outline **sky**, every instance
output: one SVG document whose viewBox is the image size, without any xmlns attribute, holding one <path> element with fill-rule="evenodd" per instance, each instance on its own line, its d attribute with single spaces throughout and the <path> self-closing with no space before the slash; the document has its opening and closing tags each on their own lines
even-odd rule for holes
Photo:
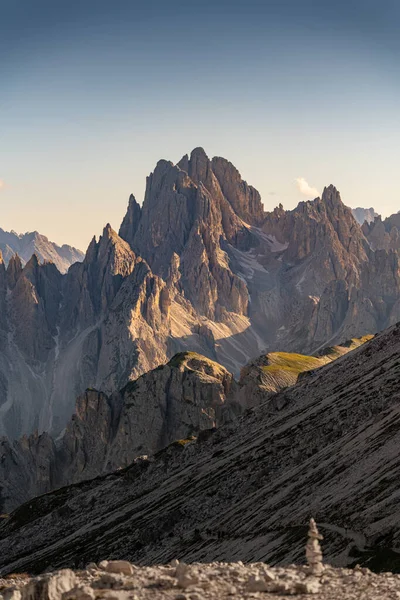
<svg viewBox="0 0 400 600">
<path fill-rule="evenodd" d="M 320 193 L 331 182 L 340 190 L 343 201 L 350 206 L 373 207 L 385 216 L 400 210 L 399 157 L 400 112 L 400 2 L 396 0 L 212 0 L 145 0 L 0 0 L 0 228 L 21 232 L 37 230 L 58 243 L 68 243 L 85 250 L 93 234 L 99 235 L 107 221 L 118 231 L 131 192 L 142 203 L 147 177 L 161 157 L 175 162 L 199 145 L 211 156 L 224 156 L 238 168 L 244 179 L 259 190 L 266 210 L 272 210 L 280 201 L 287 209 Z"/>
</svg>

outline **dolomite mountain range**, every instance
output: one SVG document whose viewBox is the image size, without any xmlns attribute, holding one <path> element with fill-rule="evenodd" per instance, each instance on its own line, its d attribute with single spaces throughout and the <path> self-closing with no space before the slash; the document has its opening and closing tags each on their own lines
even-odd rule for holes
<svg viewBox="0 0 400 600">
<path fill-rule="evenodd" d="M 223 158 L 209 159 L 203 149 L 198 148 L 175 164 L 161 159 L 148 179 L 142 208 L 132 195 L 118 235 L 108 224 L 99 239 L 93 239 L 82 262 L 74 264 L 62 275 L 54 263 L 41 263 L 35 254 L 24 266 L 16 255 L 0 265 L 0 433 L 14 439 L 37 430 L 61 434 L 73 412 L 77 396 L 90 386 L 111 395 L 135 378 L 170 359 L 177 351 L 195 351 L 219 362 L 237 377 L 243 364 L 262 353 L 278 350 L 312 353 L 324 346 L 381 330 L 400 319 L 398 214 L 360 226 L 334 186 L 326 187 L 320 199 L 300 203 L 294 210 L 286 211 L 280 206 L 271 212 L 264 212 L 259 192 L 243 180 L 235 167 Z"/>
<path fill-rule="evenodd" d="M 219 362 L 238 378 L 241 367 L 260 354 L 278 350 L 314 353 L 324 346 L 381 330 L 400 319 L 399 239 L 397 215 L 360 226 L 334 186 L 325 188 L 321 198 L 301 203 L 293 210 L 285 211 L 281 205 L 271 212 L 264 212 L 259 192 L 243 180 L 235 167 L 223 158 L 209 159 L 203 149 L 198 148 L 175 164 L 162 159 L 148 178 L 142 208 L 132 195 L 118 235 L 108 224 L 97 241 L 94 237 L 82 262 L 75 263 L 62 275 L 54 263 L 41 263 L 35 254 L 24 266 L 16 254 L 0 266 L 0 433 L 14 439 L 34 431 L 61 434 L 73 412 L 76 398 L 90 387 L 111 395 L 142 374 L 167 361 L 179 351 L 195 351 Z"/>
<path fill-rule="evenodd" d="M 162 159 L 148 179 L 142 208 L 132 195 L 118 235 L 108 224 L 99 240 L 93 238 L 84 258 L 62 274 L 53 263 L 34 255 L 24 264 L 17 254 L 0 263 L 0 427 L 0 513 L 17 508 L 0 526 L 0 569 L 39 571 L 50 567 L 71 566 L 120 554 L 122 544 L 130 561 L 161 562 L 180 555 L 187 560 L 299 560 L 298 540 L 311 511 L 326 530 L 328 555 L 338 565 L 350 565 L 353 559 L 380 561 L 378 549 L 396 553 L 397 533 L 392 499 L 396 468 L 396 377 L 399 331 L 399 214 L 359 223 L 332 184 L 324 189 L 321 198 L 299 204 L 295 210 L 264 212 L 259 193 L 244 181 L 233 165 L 221 157 L 210 160 L 200 147 L 175 165 Z M 355 458 L 362 475 L 354 473 Z"/>
</svg>

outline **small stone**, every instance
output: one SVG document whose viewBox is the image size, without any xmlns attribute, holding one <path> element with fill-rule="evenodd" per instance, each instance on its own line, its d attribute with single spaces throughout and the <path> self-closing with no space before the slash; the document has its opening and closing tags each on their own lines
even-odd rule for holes
<svg viewBox="0 0 400 600">
<path fill-rule="evenodd" d="M 21 600 L 22 596 L 20 590 L 14 587 L 13 587 L 2 591 L 2 595 L 0 595 L 0 597 L 4 600 Z"/>
<path fill-rule="evenodd" d="M 106 564 L 105 570 L 110 573 L 116 573 L 123 574 L 128 576 L 133 574 L 133 568 L 131 564 L 127 561 L 121 560 L 117 560 L 115 561 L 111 561 Z"/>
<path fill-rule="evenodd" d="M 189 574 L 187 565 L 182 562 L 177 565 L 176 570 L 177 585 L 184 589 L 194 585 L 198 582 L 198 578 Z"/>
<path fill-rule="evenodd" d="M 237 592 L 237 588 L 233 586 L 230 586 L 227 590 L 227 595 L 235 595 Z"/>
<path fill-rule="evenodd" d="M 124 587 L 126 579 L 122 575 L 118 574 L 108 573 L 104 573 L 98 580 L 93 582 L 92 585 L 93 587 L 103 589 L 101 588 L 112 589 L 119 589 Z"/>
<path fill-rule="evenodd" d="M 91 587 L 82 585 L 83 586 L 78 586 L 67 592 L 62 595 L 62 600 L 92 600 L 96 597 L 94 591 Z"/>
<path fill-rule="evenodd" d="M 185 594 L 181 593 L 174 595 L 174 600 L 187 600 L 187 596 Z"/>
<path fill-rule="evenodd" d="M 289 594 L 293 591 L 293 587 L 288 583 L 282 582 L 272 582 L 268 588 L 268 592 L 269 591 L 274 593 Z"/>
<path fill-rule="evenodd" d="M 170 566 L 176 568 L 179 564 L 179 560 L 175 559 L 173 559 L 172 561 L 171 559 Z"/>
<path fill-rule="evenodd" d="M 303 582 L 298 582 L 295 584 L 295 588 L 296 592 L 300 593 L 309 594 L 316 594 L 318 593 L 320 589 L 320 585 L 319 581 L 312 579 L 310 579 Z"/>
<path fill-rule="evenodd" d="M 97 564 L 94 562 L 90 562 L 86 567 L 87 570 L 95 569 L 96 570 L 98 569 Z"/>
<path fill-rule="evenodd" d="M 106 570 L 107 564 L 108 566 L 108 561 L 106 560 L 104 560 L 99 563 L 98 568 L 101 570 Z"/>
<path fill-rule="evenodd" d="M 275 575 L 272 570 L 266 569 L 265 568 L 262 572 L 262 576 L 264 577 L 266 581 L 272 581 L 276 580 Z"/>
<path fill-rule="evenodd" d="M 247 583 L 247 591 L 252 592 L 261 592 L 268 591 L 269 588 L 265 580 L 258 577 L 254 575 L 252 575 L 249 579 Z"/>
<path fill-rule="evenodd" d="M 166 577 L 158 577 L 151 585 L 151 587 L 156 587 L 166 589 L 170 588 L 174 586 L 174 580 L 170 578 Z"/>
<path fill-rule="evenodd" d="M 23 587 L 23 598 L 29 599 L 32 598 L 39 598 L 45 600 L 60 600 L 65 592 L 67 592 L 74 588 L 76 584 L 76 575 L 71 569 L 64 569 L 59 571 L 30 580 L 27 585 Z"/>
</svg>

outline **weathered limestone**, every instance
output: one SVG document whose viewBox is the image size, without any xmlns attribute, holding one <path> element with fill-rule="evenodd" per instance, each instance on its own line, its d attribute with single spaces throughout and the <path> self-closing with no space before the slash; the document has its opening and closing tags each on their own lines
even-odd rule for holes
<svg viewBox="0 0 400 600">
<path fill-rule="evenodd" d="M 60 572 L 23 580 L 17 574 L 6 580 L 0 580 L 0 600 L 75 600 L 216 600 L 226 599 L 239 600 L 250 597 L 258 597 L 268 600 L 290 596 L 299 599 L 312 596 L 317 600 L 352 600 L 360 598 L 366 600 L 397 599 L 400 575 L 389 573 L 375 574 L 367 569 L 357 570 L 328 568 L 325 572 L 322 585 L 316 578 L 308 576 L 306 571 L 307 567 L 286 566 L 269 569 L 272 576 L 268 582 L 264 576 L 265 564 L 258 562 L 243 563 L 239 561 L 234 563 L 219 562 L 209 563 L 193 563 L 184 569 L 176 576 L 173 568 L 160 564 L 146 567 L 132 566 L 132 574 L 122 575 L 98 572 L 90 573 L 78 569 L 73 573 L 74 579 L 69 579 L 64 575 L 61 582 Z"/>
</svg>

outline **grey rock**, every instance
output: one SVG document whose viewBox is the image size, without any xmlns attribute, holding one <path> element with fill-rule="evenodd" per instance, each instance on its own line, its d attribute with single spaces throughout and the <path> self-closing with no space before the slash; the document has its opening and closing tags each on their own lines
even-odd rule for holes
<svg viewBox="0 0 400 600">
<path fill-rule="evenodd" d="M 53 242 L 49 241 L 47 237 L 38 233 L 37 231 L 23 234 L 18 234 L 13 231 L 7 232 L 0 228 L 0 250 L 2 251 L 6 264 L 16 255 L 19 256 L 23 264 L 27 263 L 33 254 L 36 254 L 42 263 L 46 261 L 54 263 L 58 270 L 65 274 L 73 263 L 82 261 L 84 257 L 84 253 L 79 250 L 68 245 L 59 246 Z"/>
<path fill-rule="evenodd" d="M 113 573 L 117 573 L 125 575 L 133 575 L 133 568 L 131 564 L 127 561 L 121 560 L 116 560 L 108 562 L 105 568 L 107 572 Z"/>
</svg>

